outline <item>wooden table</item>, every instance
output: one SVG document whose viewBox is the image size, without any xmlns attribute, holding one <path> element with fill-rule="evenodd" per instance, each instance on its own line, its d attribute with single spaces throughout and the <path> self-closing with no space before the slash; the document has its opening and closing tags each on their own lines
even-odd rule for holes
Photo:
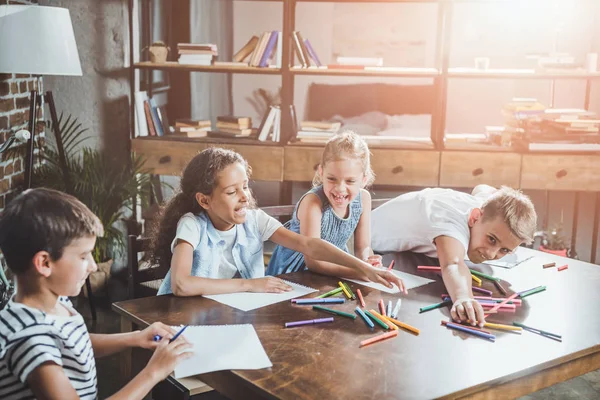
<svg viewBox="0 0 600 400">
<path fill-rule="evenodd" d="M 398 319 L 420 329 L 420 336 L 403 331 L 395 338 L 360 349 L 360 341 L 380 333 L 381 329 L 370 331 L 361 319 L 352 320 L 336 316 L 334 323 L 290 329 L 283 329 L 283 322 L 327 316 L 308 307 L 293 306 L 287 301 L 249 312 L 242 312 L 205 298 L 179 298 L 164 296 L 133 300 L 113 304 L 113 308 L 121 315 L 123 330 L 131 329 L 132 322 L 143 326 L 158 321 L 173 325 L 186 324 L 253 324 L 264 347 L 273 364 L 273 368 L 253 371 L 240 370 L 215 372 L 197 377 L 230 398 L 304 399 L 477 398 L 514 398 L 600 368 L 600 267 L 522 248 L 518 252 L 535 255 L 535 259 L 510 270 L 483 265 L 478 269 L 501 278 L 510 293 L 543 284 L 549 287 L 546 291 L 526 298 L 516 314 L 500 314 L 488 319 L 504 323 L 516 320 L 563 336 L 562 343 L 528 332 L 521 335 L 496 331 L 496 343 L 440 327 L 441 320 L 449 318 L 449 309 L 445 308 L 419 314 L 419 307 L 440 301 L 440 296 L 445 290 L 438 273 L 416 271 L 416 265 L 431 264 L 432 260 L 420 255 L 410 254 L 386 255 L 385 262 L 396 258 L 396 268 L 415 274 L 432 278 L 437 282 L 411 290 L 403 300 Z M 286 279 L 326 291 L 337 286 L 337 279 L 306 272 L 285 275 Z M 379 299 L 396 301 L 394 296 L 361 286 L 368 308 L 375 308 Z M 568 263 L 570 268 L 560 273 L 556 268 L 542 269 L 542 264 L 554 259 L 558 266 Z M 357 303 L 348 302 L 335 308 L 352 311 Z M 484 280 L 484 287 L 498 293 L 492 283 Z M 360 286 L 350 283 L 353 290 Z"/>
</svg>

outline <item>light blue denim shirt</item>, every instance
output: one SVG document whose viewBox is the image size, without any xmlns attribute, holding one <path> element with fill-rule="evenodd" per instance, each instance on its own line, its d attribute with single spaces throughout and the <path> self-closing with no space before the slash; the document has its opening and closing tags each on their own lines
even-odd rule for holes
<svg viewBox="0 0 600 400">
<path fill-rule="evenodd" d="M 236 236 L 232 251 L 232 256 L 241 278 L 248 279 L 264 277 L 263 240 L 260 233 L 257 220 L 257 213 L 261 210 L 248 210 L 245 223 L 234 225 Z M 206 214 L 202 213 L 194 216 L 198 224 L 200 235 L 200 241 L 193 253 L 191 276 L 217 279 L 222 257 L 222 249 L 225 245 L 218 232 Z M 171 284 L 171 271 L 169 270 L 157 293 L 159 295 L 172 293 Z"/>
</svg>

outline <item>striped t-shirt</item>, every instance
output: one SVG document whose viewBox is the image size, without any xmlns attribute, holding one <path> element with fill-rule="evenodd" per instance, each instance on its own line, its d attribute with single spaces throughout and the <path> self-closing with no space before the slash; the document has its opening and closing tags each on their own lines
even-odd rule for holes
<svg viewBox="0 0 600 400">
<path fill-rule="evenodd" d="M 97 395 L 96 369 L 91 340 L 82 316 L 74 310 L 68 298 L 60 298 L 60 300 L 72 314 L 67 317 L 52 315 L 10 300 L 0 312 L 0 399 L 33 399 L 34 395 L 27 383 L 27 377 L 37 367 L 46 362 L 53 362 L 61 367 L 81 399 L 95 399 Z"/>
</svg>

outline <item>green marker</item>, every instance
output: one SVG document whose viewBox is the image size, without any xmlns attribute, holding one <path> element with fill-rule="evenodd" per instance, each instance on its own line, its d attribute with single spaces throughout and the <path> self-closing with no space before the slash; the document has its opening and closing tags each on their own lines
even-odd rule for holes
<svg viewBox="0 0 600 400">
<path fill-rule="evenodd" d="M 345 312 L 332 309 L 320 306 L 319 306 L 314 305 L 313 308 L 314 309 L 322 311 L 341 316 L 353 319 L 353 320 L 356 319 L 356 315 Z"/>
<path fill-rule="evenodd" d="M 337 288 L 332 290 L 326 293 L 320 295 L 315 298 L 324 298 L 332 296 L 341 292 L 342 292 L 342 288 L 340 287 Z"/>
<path fill-rule="evenodd" d="M 364 313 L 370 318 L 383 328 L 386 329 L 390 329 L 388 325 L 375 316 L 373 314 L 366 310 L 363 310 Z"/>
<path fill-rule="evenodd" d="M 480 272 L 472 269 L 470 269 L 470 270 L 472 274 L 477 276 L 483 278 L 494 281 L 498 281 L 501 279 L 485 274 Z"/>
<path fill-rule="evenodd" d="M 451 303 L 451 301 L 444 301 L 439 303 L 423 307 L 420 308 L 419 312 L 421 313 L 435 309 L 445 307 L 443 306 L 450 305 Z"/>
<path fill-rule="evenodd" d="M 533 289 L 527 292 L 521 294 L 519 297 L 522 298 L 541 292 L 546 290 L 546 286 L 541 286 L 541 287 Z"/>
</svg>

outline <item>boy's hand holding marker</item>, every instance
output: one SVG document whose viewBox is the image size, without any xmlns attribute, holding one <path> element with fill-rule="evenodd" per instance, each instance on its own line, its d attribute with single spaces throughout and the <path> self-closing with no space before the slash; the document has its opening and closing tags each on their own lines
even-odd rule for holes
<svg viewBox="0 0 600 400">
<path fill-rule="evenodd" d="M 473 326 L 477 325 L 483 327 L 485 323 L 484 310 L 478 301 L 469 297 L 464 298 L 460 298 L 455 301 L 451 309 L 451 315 L 453 320 L 463 322 L 470 322 Z"/>
</svg>

